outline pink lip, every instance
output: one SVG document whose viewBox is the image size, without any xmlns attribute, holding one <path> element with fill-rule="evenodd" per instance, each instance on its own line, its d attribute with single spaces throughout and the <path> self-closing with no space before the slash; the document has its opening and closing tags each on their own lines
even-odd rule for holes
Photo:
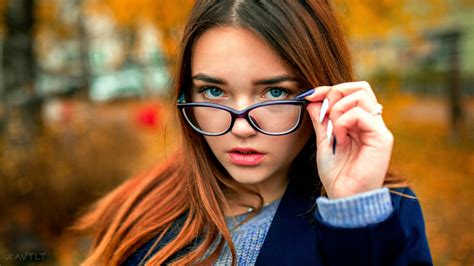
<svg viewBox="0 0 474 266">
<path fill-rule="evenodd" d="M 261 163 L 265 156 L 265 154 L 257 151 L 251 148 L 234 148 L 227 153 L 231 162 L 238 165 L 247 166 L 253 166 L 257 165 Z M 250 154 L 243 154 L 246 153 L 250 153 L 248 152 L 253 152 Z"/>
<path fill-rule="evenodd" d="M 265 154 L 247 154 L 236 153 L 230 152 L 232 153 L 228 153 L 228 155 L 230 159 L 234 164 L 246 166 L 251 166 L 258 165 L 264 158 Z"/>
</svg>

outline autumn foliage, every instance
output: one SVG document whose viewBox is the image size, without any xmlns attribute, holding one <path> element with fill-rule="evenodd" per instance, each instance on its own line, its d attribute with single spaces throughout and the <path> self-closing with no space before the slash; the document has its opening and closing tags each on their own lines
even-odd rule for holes
<svg viewBox="0 0 474 266">
<path fill-rule="evenodd" d="M 82 7 L 86 16 L 94 14 L 108 15 L 113 17 L 119 27 L 123 29 L 133 30 L 141 25 L 150 23 L 160 29 L 163 39 L 166 54 L 172 55 L 176 49 L 176 44 L 179 37 L 180 28 L 188 12 L 194 1 L 190 0 L 162 1 L 148 0 L 89 0 L 84 3 Z"/>
<path fill-rule="evenodd" d="M 174 106 L 164 99 L 155 101 L 137 99 L 98 104 L 79 98 L 58 99 L 63 114 L 59 119 L 45 124 L 32 141 L 18 148 L 8 145 L 4 134 L 0 136 L 0 265 L 10 265 L 4 256 L 25 247 L 15 245 L 22 239 L 30 240 L 50 253 L 49 264 L 76 265 L 81 257 L 81 239 L 72 238 L 66 228 L 86 206 L 130 176 L 142 171 L 168 155 L 176 145 L 174 130 L 166 110 Z M 424 95 L 408 95 L 401 93 L 400 73 L 389 73 L 369 81 L 376 90 L 377 97 L 384 106 L 384 119 L 396 138 L 391 167 L 409 180 L 420 199 L 426 221 L 427 233 L 436 265 L 466 265 L 474 262 L 472 225 L 474 221 L 471 210 L 474 203 L 473 183 L 474 169 L 474 139 L 466 134 L 460 141 L 450 140 L 447 119 L 449 112 L 442 97 L 428 97 Z M 54 35 L 53 42 L 63 42 L 78 35 L 80 19 L 95 16 L 103 16 L 112 20 L 117 30 L 126 35 L 134 32 L 144 25 L 151 25 L 156 28 L 167 58 L 171 61 L 175 53 L 183 24 L 194 0 L 36 0 L 35 5 L 35 51 L 39 61 L 51 47 L 45 40 Z M 473 0 L 435 0 L 421 1 L 399 0 L 333 0 L 334 5 L 349 37 L 354 42 L 389 38 L 396 33 L 420 41 L 420 28 L 439 25 L 445 15 L 456 9 L 473 8 Z M 0 0 L 0 41 L 7 35 L 5 15 L 10 0 Z M 22 128 L 16 113 L 12 111 L 11 120 L 15 122 L 8 129 L 12 136 L 19 136 L 30 128 Z M 474 129 L 474 98 L 466 98 L 469 126 Z M 72 5 L 76 16 L 65 11 L 65 3 Z M 383 59 L 374 56 L 373 61 Z"/>
</svg>

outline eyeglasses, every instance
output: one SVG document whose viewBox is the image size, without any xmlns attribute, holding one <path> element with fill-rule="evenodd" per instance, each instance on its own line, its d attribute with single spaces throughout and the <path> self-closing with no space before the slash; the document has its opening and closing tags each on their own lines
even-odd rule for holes
<svg viewBox="0 0 474 266">
<path fill-rule="evenodd" d="M 250 125 L 257 131 L 267 135 L 275 136 L 286 135 L 296 130 L 300 126 L 304 114 L 303 110 L 306 106 L 308 102 L 303 98 L 314 93 L 314 89 L 312 89 L 297 95 L 294 99 L 288 100 L 278 100 L 261 102 L 250 106 L 240 111 L 227 106 L 208 102 L 186 103 L 183 93 L 178 100 L 177 106 L 182 112 L 186 120 L 193 129 L 201 134 L 208 136 L 219 136 L 225 134 L 231 130 L 235 122 L 236 118 L 245 118 Z"/>
</svg>

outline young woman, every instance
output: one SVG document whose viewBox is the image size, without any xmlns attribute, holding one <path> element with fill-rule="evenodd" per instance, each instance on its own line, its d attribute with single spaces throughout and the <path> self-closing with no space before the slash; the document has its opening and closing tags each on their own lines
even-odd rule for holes
<svg viewBox="0 0 474 266">
<path fill-rule="evenodd" d="M 94 244 L 83 265 L 237 264 L 242 265 L 432 265 L 419 203 L 403 181 L 387 173 L 393 145 L 393 136 L 384 123 L 376 96 L 367 82 L 355 82 L 346 42 L 339 28 L 332 9 L 327 1 L 315 0 L 262 1 L 250 0 L 222 1 L 197 1 L 185 27 L 175 85 L 176 113 L 182 135 L 182 148 L 170 159 L 149 172 L 129 180 L 98 202 L 94 209 L 78 222 L 81 229 L 94 229 Z"/>
</svg>

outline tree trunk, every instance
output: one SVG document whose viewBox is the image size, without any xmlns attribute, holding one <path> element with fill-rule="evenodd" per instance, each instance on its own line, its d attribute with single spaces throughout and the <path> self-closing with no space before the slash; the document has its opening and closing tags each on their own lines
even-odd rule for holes
<svg viewBox="0 0 474 266">
<path fill-rule="evenodd" d="M 443 38 L 446 44 L 449 56 L 448 63 L 450 67 L 448 71 L 448 78 L 447 78 L 449 94 L 450 117 L 451 135 L 454 140 L 458 140 L 461 136 L 462 131 L 463 127 L 463 119 L 464 115 L 462 102 L 463 97 L 461 77 L 460 68 L 460 41 L 461 33 L 457 31 L 452 31 L 444 34 Z"/>
<path fill-rule="evenodd" d="M 3 95 L 2 95 L 5 113 L 4 134 L 6 145 L 21 146 L 28 146 L 32 141 L 35 135 L 41 127 L 41 101 L 36 95 L 34 89 L 34 82 L 35 64 L 33 48 L 33 35 L 32 35 L 34 20 L 34 0 L 15 0 L 8 2 L 6 9 L 6 34 L 3 46 L 2 67 Z M 10 132 L 12 128 L 14 128 L 14 132 Z"/>
</svg>

